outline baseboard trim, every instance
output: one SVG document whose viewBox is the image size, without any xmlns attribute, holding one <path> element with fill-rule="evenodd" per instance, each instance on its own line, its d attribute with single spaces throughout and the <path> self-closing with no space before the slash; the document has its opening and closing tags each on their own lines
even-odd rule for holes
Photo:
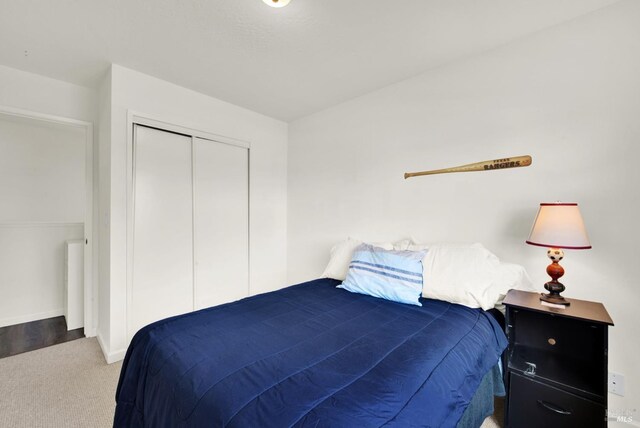
<svg viewBox="0 0 640 428">
<path fill-rule="evenodd" d="M 19 316 L 0 319 L 0 327 L 4 327 L 23 323 L 56 317 L 64 315 L 64 308 L 54 310 L 31 314 L 23 315 Z"/>
<path fill-rule="evenodd" d="M 111 364 L 120 361 L 124 359 L 126 353 L 126 349 L 118 350 L 113 352 L 109 352 L 106 347 L 103 340 L 100 332 L 98 331 L 96 335 L 97 340 L 102 351 L 104 357 L 107 364 Z"/>
<path fill-rule="evenodd" d="M 84 330 L 85 337 L 90 338 L 95 337 L 96 335 L 96 328 L 88 329 L 85 325 Z"/>
</svg>

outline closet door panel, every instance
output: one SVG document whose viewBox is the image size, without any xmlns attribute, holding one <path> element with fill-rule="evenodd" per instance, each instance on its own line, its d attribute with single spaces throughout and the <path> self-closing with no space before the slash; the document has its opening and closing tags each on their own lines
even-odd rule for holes
<svg viewBox="0 0 640 428">
<path fill-rule="evenodd" d="M 237 300 L 247 296 L 249 291 L 248 237 L 248 149 L 202 139 L 194 138 L 194 178 L 195 210 L 194 215 L 195 229 L 195 307 L 199 309 Z"/>
<path fill-rule="evenodd" d="M 131 336 L 140 328 L 154 321 L 193 310 L 193 253 L 192 138 L 186 136 L 136 125 L 134 140 L 134 197 L 133 266 L 131 290 L 131 306 L 129 310 L 129 331 Z"/>
</svg>

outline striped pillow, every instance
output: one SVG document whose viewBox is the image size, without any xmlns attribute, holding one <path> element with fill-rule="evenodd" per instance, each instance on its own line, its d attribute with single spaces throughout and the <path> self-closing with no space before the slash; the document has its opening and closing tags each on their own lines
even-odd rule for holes
<svg viewBox="0 0 640 428">
<path fill-rule="evenodd" d="M 419 299 L 422 291 L 423 281 L 423 270 L 422 261 L 428 251 L 401 251 L 387 250 L 366 244 L 362 244 L 355 249 L 346 278 L 338 287 L 356 293 L 365 294 L 393 301 L 421 306 Z"/>
</svg>

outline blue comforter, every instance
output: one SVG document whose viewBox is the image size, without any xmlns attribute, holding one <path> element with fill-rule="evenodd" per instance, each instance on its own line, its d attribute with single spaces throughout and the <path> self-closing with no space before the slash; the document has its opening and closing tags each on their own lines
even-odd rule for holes
<svg viewBox="0 0 640 428">
<path fill-rule="evenodd" d="M 497 322 L 485 312 L 439 301 L 421 299 L 422 307 L 396 303 L 335 288 L 337 280 L 320 279 L 236 302 L 156 322 L 140 330 L 131 341 L 123 366 L 116 395 L 117 404 L 114 423 L 115 427 L 223 427 L 287 427 L 291 426 L 330 427 L 408 426 L 455 427 L 485 374 L 495 365 L 507 342 Z"/>
</svg>

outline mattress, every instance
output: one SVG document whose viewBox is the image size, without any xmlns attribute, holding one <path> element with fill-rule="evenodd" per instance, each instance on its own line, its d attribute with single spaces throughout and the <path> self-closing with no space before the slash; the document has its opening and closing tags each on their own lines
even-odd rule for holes
<svg viewBox="0 0 640 428">
<path fill-rule="evenodd" d="M 227 426 L 234 427 L 347 427 L 410 426 L 455 427 L 484 377 L 497 362 L 506 344 L 504 333 L 494 318 L 486 312 L 440 301 L 421 299 L 422 307 L 397 303 L 335 288 L 339 281 L 320 279 L 223 305 L 159 321 L 142 329 L 134 336 L 126 354 L 117 390 L 114 427 L 133 427 Z"/>
</svg>

